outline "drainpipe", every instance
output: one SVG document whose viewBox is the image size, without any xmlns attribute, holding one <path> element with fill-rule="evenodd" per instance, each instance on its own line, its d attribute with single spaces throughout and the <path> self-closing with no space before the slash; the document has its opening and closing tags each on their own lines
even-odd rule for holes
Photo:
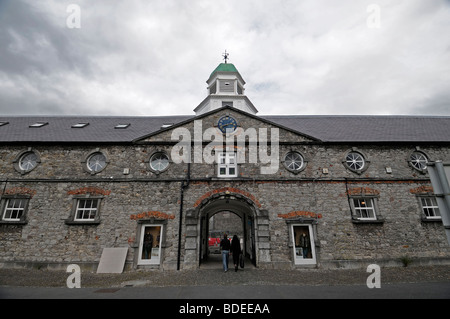
<svg viewBox="0 0 450 319">
<path fill-rule="evenodd" d="M 179 222 L 178 243 L 177 268 L 177 270 L 180 270 L 181 250 L 181 245 L 182 227 L 183 211 L 184 191 L 189 185 L 190 181 L 190 163 L 188 163 L 188 168 L 186 180 L 183 180 L 181 184 L 180 191 L 180 201 Z"/>
<path fill-rule="evenodd" d="M 1 199 L 2 195 L 4 195 L 8 181 L 8 178 L 6 178 L 2 193 L 1 192 L 0 197 Z"/>
<path fill-rule="evenodd" d="M 351 199 L 349 193 L 348 184 L 348 180 L 345 176 L 345 183 L 347 198 L 348 203 L 350 211 L 350 214 L 353 219 L 352 207 L 351 204 Z"/>
</svg>

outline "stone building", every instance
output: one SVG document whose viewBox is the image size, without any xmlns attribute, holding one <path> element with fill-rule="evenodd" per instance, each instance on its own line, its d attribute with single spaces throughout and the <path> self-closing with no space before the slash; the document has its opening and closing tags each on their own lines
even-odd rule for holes
<svg viewBox="0 0 450 319">
<path fill-rule="evenodd" d="M 210 217 L 225 211 L 235 213 L 241 220 L 245 254 L 255 266 L 265 268 L 320 267 L 365 267 L 369 264 L 400 265 L 400 258 L 409 258 L 421 263 L 449 263 L 450 251 L 426 167 L 428 162 L 450 159 L 450 117 L 412 116 L 259 116 L 255 107 L 245 93 L 245 82 L 233 64 L 221 63 L 207 79 L 208 96 L 194 110 L 195 114 L 183 116 L 100 117 L 82 116 L 0 116 L 0 267 L 33 265 L 59 267 L 75 264 L 93 269 L 97 267 L 104 248 L 128 247 L 125 268 L 196 269 L 206 260 Z"/>
</svg>

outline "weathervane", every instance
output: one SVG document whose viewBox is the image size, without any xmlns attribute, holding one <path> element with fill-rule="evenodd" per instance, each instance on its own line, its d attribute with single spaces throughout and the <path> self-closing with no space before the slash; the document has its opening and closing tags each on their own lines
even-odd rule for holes
<svg viewBox="0 0 450 319">
<path fill-rule="evenodd" d="M 228 59 L 229 53 L 226 52 L 226 49 L 225 52 L 224 51 L 223 56 L 225 63 L 226 64 Z"/>
</svg>

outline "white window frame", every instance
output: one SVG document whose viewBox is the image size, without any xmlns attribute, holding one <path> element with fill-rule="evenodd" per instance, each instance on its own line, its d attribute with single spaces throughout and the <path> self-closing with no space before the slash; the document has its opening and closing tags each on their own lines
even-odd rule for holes
<svg viewBox="0 0 450 319">
<path fill-rule="evenodd" d="M 221 178 L 226 178 L 237 177 L 238 175 L 237 153 L 235 152 L 218 152 L 217 155 L 217 176 Z M 225 169 L 225 174 L 221 174 L 221 169 Z M 230 169 L 234 169 L 234 174 L 230 173 Z"/>
<path fill-rule="evenodd" d="M 305 158 L 301 152 L 294 150 L 286 153 L 283 158 L 283 164 L 287 170 L 291 172 L 296 174 L 304 170 L 306 167 L 307 162 Z M 295 169 L 295 165 L 297 165 L 300 167 L 296 168 Z M 293 165 L 294 167 L 290 167 Z"/>
<path fill-rule="evenodd" d="M 97 220 L 98 218 L 99 211 L 100 207 L 100 198 L 81 198 L 77 199 L 77 204 L 74 217 L 74 221 L 78 222 L 93 221 Z M 92 201 L 90 207 L 84 207 L 80 208 L 80 202 L 82 201 Z M 81 210 L 83 211 L 83 216 L 87 213 L 88 218 L 80 218 L 78 217 L 80 209 Z M 92 204 L 95 200 L 96 204 L 96 206 L 94 209 Z M 94 212 L 94 216 L 92 218 L 91 215 L 92 212 Z"/>
<path fill-rule="evenodd" d="M 374 197 L 352 197 L 351 200 L 351 206 L 353 210 L 353 217 L 358 220 L 365 221 L 370 221 L 377 220 L 377 209 Z M 363 217 L 362 211 L 364 210 L 368 212 L 372 211 L 372 216 L 367 217 Z M 355 201 L 358 201 L 358 207 L 356 204 L 355 206 Z M 370 205 L 366 205 L 369 201 Z M 360 206 L 363 205 L 365 206 Z"/>
<path fill-rule="evenodd" d="M 315 242 L 314 237 L 313 228 L 311 224 L 291 224 L 291 237 L 293 250 L 294 262 L 295 265 L 312 265 L 316 264 L 316 259 Z M 294 227 L 307 227 L 308 229 L 310 245 L 311 255 L 312 258 L 303 258 L 302 252 L 298 245 L 296 245 L 296 243 L 295 232 Z"/>
<path fill-rule="evenodd" d="M 22 220 L 24 220 L 23 219 L 25 215 L 28 202 L 29 198 L 6 198 L 4 208 L 2 214 L 2 221 L 18 222 Z M 12 201 L 19 201 L 19 207 L 8 207 L 11 202 Z M 14 218 L 12 218 L 11 216 L 14 211 L 16 211 L 16 216 L 19 216 L 19 211 L 20 213 L 20 217 Z M 10 217 L 8 217 L 6 217 L 8 211 L 9 213 L 10 211 Z"/>
<path fill-rule="evenodd" d="M 161 261 L 161 246 L 163 230 L 164 225 L 162 224 L 150 224 L 146 223 L 148 224 L 142 224 L 140 234 L 139 246 L 138 259 L 138 265 L 159 265 Z M 147 227 L 160 227 L 158 247 L 153 247 L 152 249 L 151 258 L 148 259 L 142 258 L 145 232 Z M 156 239 L 154 235 L 153 238 L 153 242 L 156 242 L 157 238 Z"/>
<path fill-rule="evenodd" d="M 98 173 L 105 169 L 107 165 L 107 159 L 105 154 L 101 152 L 93 152 L 88 158 L 86 162 L 88 170 L 92 173 Z M 93 159 L 97 157 L 97 159 L 95 160 Z M 94 160 L 94 162 L 91 162 L 91 160 Z"/>
<path fill-rule="evenodd" d="M 417 150 L 410 154 L 408 161 L 410 165 L 411 166 L 416 170 L 420 172 L 426 172 L 429 160 L 427 154 L 421 151 Z"/>
<path fill-rule="evenodd" d="M 422 212 L 426 219 L 433 220 L 441 220 L 441 216 L 439 208 L 436 199 L 436 197 L 432 196 L 419 196 L 421 208 L 422 208 Z M 426 213 L 426 211 L 434 213 L 433 214 L 432 216 Z"/>
<path fill-rule="evenodd" d="M 162 151 L 157 151 L 153 153 L 152 153 L 149 159 L 149 166 L 151 171 L 156 173 L 160 173 L 165 171 L 169 168 L 170 164 L 170 160 L 169 155 Z M 159 165 L 157 166 L 159 167 L 155 167 L 155 164 Z"/>
</svg>

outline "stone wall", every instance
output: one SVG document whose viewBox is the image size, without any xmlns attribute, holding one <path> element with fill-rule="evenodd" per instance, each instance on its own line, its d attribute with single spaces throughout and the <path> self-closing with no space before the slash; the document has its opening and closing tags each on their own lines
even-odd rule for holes
<svg viewBox="0 0 450 319">
<path fill-rule="evenodd" d="M 259 163 L 242 163 L 239 167 L 239 177 L 231 180 L 218 179 L 215 164 L 193 163 L 190 168 L 191 180 L 184 193 L 183 212 L 195 208 L 199 200 L 212 197 L 216 189 L 227 189 L 252 203 L 260 210 L 268 213 L 267 234 L 258 234 L 268 241 L 260 246 L 267 248 L 264 253 L 267 267 L 289 267 L 293 266 L 292 240 L 289 234 L 290 222 L 315 222 L 318 267 L 338 266 L 346 262 L 397 260 L 404 256 L 428 260 L 449 259 L 450 253 L 441 222 L 422 222 L 420 204 L 417 196 L 423 189 L 426 194 L 430 186 L 428 175 L 415 170 L 408 165 L 408 155 L 416 149 L 416 145 L 383 145 L 323 144 L 302 140 L 295 143 L 280 144 L 279 169 L 275 174 L 261 174 Z M 0 146 L 0 196 L 15 195 L 28 196 L 29 201 L 26 224 L 0 223 L 0 263 L 66 264 L 70 263 L 95 264 L 99 262 L 103 247 L 130 247 L 126 267 L 136 267 L 137 233 L 142 222 L 164 222 L 162 268 L 175 268 L 178 260 L 178 237 L 181 185 L 188 171 L 187 164 L 171 164 L 166 171 L 157 174 L 148 169 L 148 160 L 153 152 L 162 150 L 170 154 L 172 145 L 46 145 L 31 145 L 40 156 L 40 165 L 25 175 L 15 170 L 13 162 L 20 152 L 28 149 L 29 145 L 16 145 Z M 379 215 L 383 217 L 383 223 L 359 224 L 352 221 L 348 196 L 359 190 L 375 192 Z M 72 211 L 77 194 L 102 197 L 99 225 L 73 225 L 66 222 Z M 361 175 L 349 170 L 341 163 L 345 152 L 355 147 L 366 155 L 371 164 Z M 109 162 L 104 170 L 94 176 L 82 169 L 82 162 L 90 152 L 98 148 L 107 155 Z M 305 169 L 296 175 L 285 169 L 282 163 L 283 155 L 290 150 L 300 151 L 308 161 Z M 440 145 L 421 145 L 421 149 L 433 160 L 450 158 L 450 147 Z M 185 252 L 185 218 L 184 214 L 180 258 L 183 267 Z M 297 211 L 313 213 L 308 216 L 284 216 Z M 390 167 L 393 173 L 387 173 L 386 167 Z M 158 212 L 162 214 L 144 214 L 148 212 Z M 126 167 L 130 173 L 123 174 Z"/>
</svg>

